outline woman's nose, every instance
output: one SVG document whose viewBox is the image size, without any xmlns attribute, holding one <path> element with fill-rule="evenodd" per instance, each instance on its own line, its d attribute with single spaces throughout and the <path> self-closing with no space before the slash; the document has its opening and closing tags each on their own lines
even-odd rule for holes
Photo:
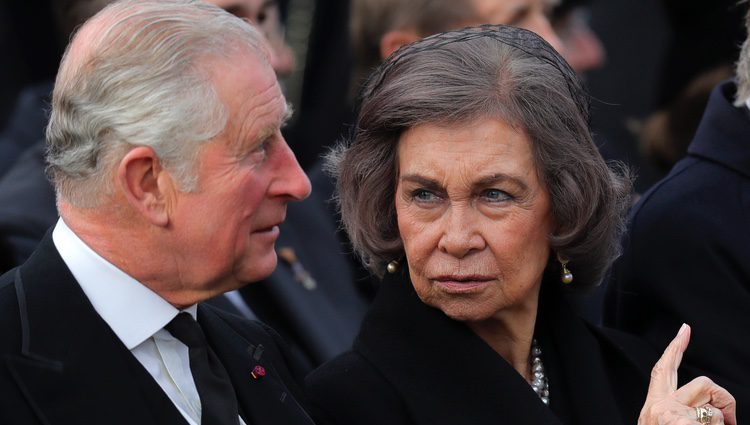
<svg viewBox="0 0 750 425">
<path fill-rule="evenodd" d="M 459 208 L 451 207 L 441 224 L 444 226 L 438 245 L 438 249 L 456 258 L 462 258 L 473 252 L 482 250 L 486 245 L 485 241 L 477 227 L 477 219 L 474 211 L 467 207 L 461 207 Z"/>
</svg>

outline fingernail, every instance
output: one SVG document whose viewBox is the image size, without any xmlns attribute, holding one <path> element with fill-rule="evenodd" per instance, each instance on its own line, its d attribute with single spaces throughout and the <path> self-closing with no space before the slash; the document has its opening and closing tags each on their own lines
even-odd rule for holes
<svg viewBox="0 0 750 425">
<path fill-rule="evenodd" d="M 677 334 L 677 336 L 679 336 L 683 334 L 687 328 L 689 326 L 685 323 L 683 323 Z"/>
</svg>

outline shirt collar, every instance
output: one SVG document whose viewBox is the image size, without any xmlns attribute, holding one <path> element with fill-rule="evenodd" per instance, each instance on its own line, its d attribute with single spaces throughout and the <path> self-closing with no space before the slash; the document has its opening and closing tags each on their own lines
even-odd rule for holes
<svg viewBox="0 0 750 425">
<path fill-rule="evenodd" d="M 127 348 L 131 350 L 156 333 L 172 320 L 180 311 L 158 295 L 99 255 L 81 240 L 60 217 L 52 233 L 53 241 L 62 258 L 96 311 L 110 327 Z M 182 310 L 197 318 L 197 304 Z"/>
</svg>

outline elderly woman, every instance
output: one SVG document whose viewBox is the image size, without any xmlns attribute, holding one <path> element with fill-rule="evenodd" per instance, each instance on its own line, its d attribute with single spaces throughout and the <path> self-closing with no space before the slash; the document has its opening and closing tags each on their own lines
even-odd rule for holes
<svg viewBox="0 0 750 425">
<path fill-rule="evenodd" d="M 640 419 L 643 425 L 670 418 L 699 423 L 734 421 L 732 395 L 703 378 L 677 390 L 676 370 L 690 334 L 685 325 L 657 365 L 648 398 L 649 368 L 658 357 L 634 338 L 593 328 L 578 320 L 564 302 L 564 291 L 595 286 L 618 252 L 617 243 L 630 190 L 629 178 L 608 168 L 594 146 L 588 126 L 588 99 L 573 71 L 548 44 L 530 31 L 504 26 L 487 26 L 439 34 L 402 48 L 385 62 L 365 85 L 354 140 L 331 155 L 331 169 L 337 176 L 342 218 L 353 243 L 370 270 L 385 278 L 352 350 L 329 362 L 307 378 L 318 422 L 325 424 L 584 424 L 634 424 Z"/>
</svg>

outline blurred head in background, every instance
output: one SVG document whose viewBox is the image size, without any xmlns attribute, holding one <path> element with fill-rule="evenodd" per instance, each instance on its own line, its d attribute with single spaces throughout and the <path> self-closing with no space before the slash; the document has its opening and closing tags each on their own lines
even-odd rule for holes
<svg viewBox="0 0 750 425">
<path fill-rule="evenodd" d="M 485 24 L 507 24 L 530 30 L 538 34 L 556 49 L 562 51 L 562 42 L 553 29 L 548 17 L 554 5 L 551 0 L 359 0 L 353 0 L 351 14 L 351 33 L 356 62 L 355 83 L 359 84 L 372 69 L 401 46 L 433 34 L 463 27 Z"/>
<path fill-rule="evenodd" d="M 272 67 L 279 77 L 287 76 L 294 70 L 294 54 L 284 38 L 284 27 L 282 22 L 279 4 L 278 0 L 206 0 L 207 2 L 215 5 L 238 17 L 243 18 L 257 27 L 265 37 L 269 47 L 269 58 Z M 55 13 L 63 40 L 63 45 L 67 45 L 70 35 L 83 23 L 114 0 L 58 0 L 53 2 Z"/>
</svg>

